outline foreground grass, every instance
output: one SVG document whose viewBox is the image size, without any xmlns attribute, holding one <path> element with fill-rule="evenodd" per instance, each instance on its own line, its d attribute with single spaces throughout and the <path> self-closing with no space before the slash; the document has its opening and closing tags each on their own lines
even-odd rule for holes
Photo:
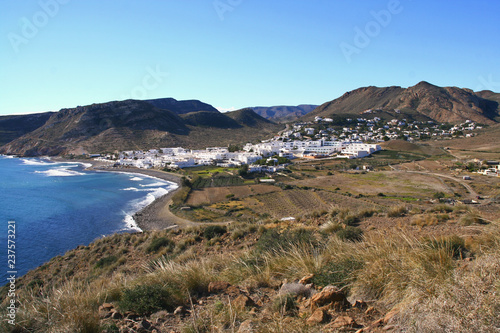
<svg viewBox="0 0 500 333">
<path fill-rule="evenodd" d="M 105 328 L 97 310 L 103 302 L 114 302 L 123 311 L 131 310 L 148 317 L 161 310 L 172 311 L 178 306 L 192 307 L 193 301 L 207 294 L 209 282 L 225 281 L 250 291 L 263 290 L 277 290 L 284 280 L 293 281 L 314 273 L 312 282 L 318 287 L 333 285 L 345 288 L 351 301 L 362 299 L 372 304 L 383 313 L 393 310 L 398 311 L 392 322 L 409 332 L 488 332 L 500 329 L 500 232 L 494 225 L 487 226 L 479 237 L 464 239 L 457 236 L 421 239 L 400 231 L 392 234 L 373 233 L 349 240 L 338 234 L 341 220 L 349 221 L 351 215 L 336 208 L 331 214 L 332 221 L 329 226 L 320 230 L 312 228 L 288 227 L 273 223 L 257 228 L 252 225 L 240 224 L 214 231 L 201 228 L 129 235 L 117 235 L 102 239 L 76 254 L 68 254 L 65 258 L 95 262 L 71 277 L 62 276 L 51 282 L 25 279 L 18 291 L 18 310 L 15 329 L 7 324 L 4 312 L 0 331 L 35 332 L 100 332 Z M 221 300 L 204 308 L 183 323 L 181 329 L 187 332 L 235 331 L 243 321 L 250 317 L 248 311 L 234 308 L 230 300 Z M 260 323 L 259 331 L 278 332 L 284 329 L 287 316 L 292 316 L 298 331 L 314 331 L 306 326 L 305 319 L 282 312 L 279 307 L 269 307 L 273 315 Z M 43 269 L 51 274 L 59 260 Z"/>
</svg>

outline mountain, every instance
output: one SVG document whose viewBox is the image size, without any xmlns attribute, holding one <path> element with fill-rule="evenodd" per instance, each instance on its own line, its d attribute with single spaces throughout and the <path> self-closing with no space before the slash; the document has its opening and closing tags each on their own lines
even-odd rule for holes
<svg viewBox="0 0 500 333">
<path fill-rule="evenodd" d="M 332 117 L 340 115 L 350 115 L 354 116 L 362 114 L 367 110 L 372 110 L 372 113 L 364 113 L 372 117 L 377 116 L 383 118 L 403 118 L 419 120 L 433 120 L 439 122 L 446 122 L 455 123 L 462 122 L 468 119 L 485 124 L 494 124 L 500 120 L 499 111 L 499 95 L 491 92 L 480 92 L 476 93 L 469 89 L 463 89 L 455 87 L 439 87 L 425 82 L 421 82 L 416 85 L 405 89 L 397 86 L 380 88 L 372 86 L 357 89 L 346 93 L 339 98 L 323 104 L 301 119 L 310 120 L 317 116 L 322 117 Z"/>
<path fill-rule="evenodd" d="M 5 144 L 40 127 L 48 120 L 53 113 L 51 112 L 47 112 L 45 113 L 41 113 L 24 115 L 20 115 L 0 116 L 0 146 Z"/>
<path fill-rule="evenodd" d="M 283 106 L 261 107 L 252 107 L 253 111 L 266 119 L 276 122 L 280 122 L 282 123 L 294 121 L 299 118 L 307 114 L 315 109 L 318 105 L 310 105 L 302 104 L 304 105 L 292 106 Z"/>
<path fill-rule="evenodd" d="M 0 153 L 28 156 L 78 154 L 121 150 L 181 146 L 188 148 L 202 148 L 211 146 L 235 144 L 267 137 L 280 130 L 281 126 L 264 119 L 250 110 L 227 113 L 223 114 L 217 111 L 201 111 L 178 114 L 169 110 L 157 108 L 147 101 L 127 100 L 91 105 L 69 109 L 63 109 L 56 113 L 52 113 L 44 124 L 32 131 L 8 143 L 0 148 Z"/>
<path fill-rule="evenodd" d="M 212 106 L 208 104 L 202 102 L 198 100 L 185 100 L 179 101 L 173 98 L 162 98 L 158 99 L 147 100 L 145 101 L 149 103 L 157 108 L 162 109 L 166 109 L 180 115 L 180 114 L 184 114 L 199 111 L 207 111 L 218 112 L 218 110 Z"/>
</svg>

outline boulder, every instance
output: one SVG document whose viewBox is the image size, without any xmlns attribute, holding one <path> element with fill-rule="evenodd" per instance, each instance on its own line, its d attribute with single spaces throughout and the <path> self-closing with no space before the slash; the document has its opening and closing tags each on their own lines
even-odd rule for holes
<svg viewBox="0 0 500 333">
<path fill-rule="evenodd" d="M 326 316 L 325 312 L 321 309 L 316 309 L 311 316 L 307 319 L 307 323 L 311 325 L 314 325 L 322 323 L 326 320 Z"/>
<path fill-rule="evenodd" d="M 306 285 L 299 283 L 284 283 L 280 289 L 279 294 L 282 295 L 290 294 L 294 296 L 303 296 L 307 298 L 311 297 L 315 292 L 311 285 Z"/>
<path fill-rule="evenodd" d="M 336 306 L 344 307 L 350 304 L 347 299 L 343 291 L 338 288 L 334 286 L 327 286 L 320 292 L 312 296 L 311 301 L 311 307 L 320 307 L 332 303 Z"/>
</svg>

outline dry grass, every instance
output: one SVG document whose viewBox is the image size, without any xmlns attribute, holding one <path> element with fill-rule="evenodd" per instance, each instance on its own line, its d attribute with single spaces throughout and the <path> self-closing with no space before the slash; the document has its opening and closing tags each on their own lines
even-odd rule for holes
<svg viewBox="0 0 500 333">
<path fill-rule="evenodd" d="M 126 290 L 142 285 L 166 288 L 172 296 L 172 305 L 180 304 L 189 308 L 192 299 L 206 294 L 209 282 L 226 281 L 249 290 L 265 287 L 277 290 L 284 280 L 293 281 L 313 273 L 316 285 L 332 284 L 344 287 L 351 299 L 364 299 L 382 310 L 399 309 L 399 314 L 393 320 L 403 331 L 426 332 L 493 332 L 500 327 L 500 232 L 495 225 L 481 226 L 485 231 L 482 235 L 464 240 L 457 236 L 435 239 L 423 239 L 400 231 L 389 234 L 373 232 L 356 242 L 344 241 L 335 235 L 310 229 L 274 230 L 239 224 L 230 227 L 227 233 L 217 241 L 226 244 L 252 238 L 260 238 L 255 246 L 238 250 L 232 249 L 200 255 L 200 246 L 197 251 L 193 244 L 206 241 L 197 238 L 204 232 L 202 227 L 168 234 L 175 242 L 175 250 L 183 242 L 182 251 L 159 257 L 142 266 L 142 270 L 108 272 L 100 277 L 73 279 L 50 288 L 41 289 L 37 288 L 19 290 L 20 302 L 17 323 L 33 332 L 96 332 L 101 329 L 97 311 L 99 305 L 106 301 L 118 302 Z M 197 311 L 182 325 L 185 332 L 212 332 L 235 331 L 243 321 L 251 317 L 247 312 L 234 309 L 230 300 L 222 299 Z M 119 249 L 128 244 L 137 243 L 143 254 L 152 241 L 167 234 L 159 232 L 140 235 L 122 235 L 123 241 L 117 236 L 97 241 L 86 253 L 95 250 L 102 256 L 102 248 L 114 246 Z M 270 309 L 271 315 L 265 323 L 258 322 L 260 332 L 285 332 L 292 321 L 296 331 L 307 331 L 304 319 Z M 331 222 L 324 229 L 336 228 L 336 218 L 344 220 L 353 214 L 359 218 L 374 213 L 370 210 L 353 212 L 336 207 L 330 211 Z M 473 257 L 472 261 L 463 261 L 462 254 Z"/>
</svg>

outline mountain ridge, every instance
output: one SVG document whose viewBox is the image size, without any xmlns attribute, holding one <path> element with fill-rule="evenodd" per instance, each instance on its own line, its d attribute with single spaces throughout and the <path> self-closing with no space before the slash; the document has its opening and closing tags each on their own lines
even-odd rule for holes
<svg viewBox="0 0 500 333">
<path fill-rule="evenodd" d="M 499 107 L 500 95 L 492 92 L 474 92 L 468 88 L 446 87 L 439 87 L 424 81 L 406 89 L 398 86 L 382 87 L 369 86 L 359 88 L 345 93 L 340 97 L 321 105 L 300 120 L 311 120 L 317 117 L 330 117 L 334 115 L 346 114 L 357 115 L 362 114 L 368 110 L 373 110 L 387 113 L 393 116 L 397 113 L 410 117 L 418 117 L 439 122 L 457 123 L 467 120 L 472 120 L 479 123 L 492 124 L 500 121 Z"/>
<path fill-rule="evenodd" d="M 0 153 L 28 156 L 78 154 L 104 152 L 131 149 L 142 149 L 158 147 L 181 146 L 196 148 L 201 148 L 207 145 L 221 145 L 239 143 L 234 140 L 247 138 L 250 140 L 261 139 L 276 132 L 281 127 L 256 115 L 247 119 L 237 118 L 238 112 L 222 114 L 218 111 L 198 111 L 178 114 L 169 110 L 158 108 L 146 101 L 127 100 L 81 106 L 70 109 L 63 109 L 51 115 L 43 125 L 30 132 L 25 134 L 6 144 L 0 148 Z M 230 136 L 225 132 L 231 130 Z M 261 128 L 256 132 L 254 128 Z"/>
<path fill-rule="evenodd" d="M 265 107 L 259 106 L 250 108 L 255 111 L 254 112 L 267 119 L 272 121 L 279 122 L 290 122 L 295 120 L 313 111 L 318 105 L 301 104 L 296 106 L 285 106 L 285 105 Z"/>
</svg>

